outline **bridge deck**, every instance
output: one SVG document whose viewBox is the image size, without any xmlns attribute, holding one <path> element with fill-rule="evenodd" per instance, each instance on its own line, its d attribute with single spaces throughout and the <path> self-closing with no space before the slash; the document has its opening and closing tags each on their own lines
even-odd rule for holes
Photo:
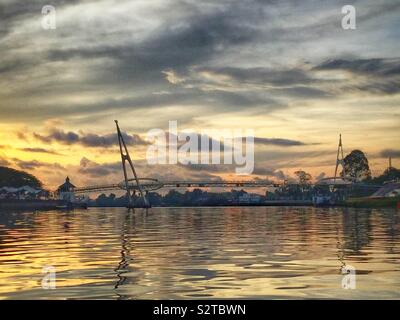
<svg viewBox="0 0 400 320">
<path fill-rule="evenodd" d="M 167 181 L 160 181 L 153 179 L 143 179 L 144 182 L 140 182 L 143 191 L 154 191 L 163 188 L 186 188 L 195 187 L 199 188 L 214 187 L 245 187 L 249 188 L 268 187 L 280 187 L 284 185 L 299 185 L 296 183 L 290 184 L 276 183 L 272 183 L 269 181 L 228 181 L 224 180 L 206 181 L 187 181 L 183 180 Z M 78 194 L 93 192 L 120 190 L 126 190 L 124 182 L 116 184 L 97 185 L 75 188 L 74 192 Z M 350 185 L 347 183 L 334 182 L 336 183 L 326 183 L 325 185 L 346 186 Z M 129 186 L 129 190 L 137 190 L 138 188 L 136 184 L 130 181 Z M 353 184 L 353 185 L 372 187 L 376 187 L 378 186 L 359 184 Z M 316 185 L 323 185 L 318 183 Z"/>
<path fill-rule="evenodd" d="M 157 190 L 163 188 L 197 187 L 256 187 L 279 186 L 273 184 L 270 182 L 238 181 L 225 181 L 221 180 L 217 181 L 189 181 L 177 180 L 175 181 L 162 181 L 140 182 L 140 184 L 143 190 Z M 125 183 L 118 183 L 120 184 L 96 185 L 75 188 L 73 192 L 77 193 L 94 192 L 98 191 L 121 190 L 126 190 Z M 138 189 L 137 185 L 133 183 L 129 183 L 129 188 L 134 190 Z"/>
</svg>

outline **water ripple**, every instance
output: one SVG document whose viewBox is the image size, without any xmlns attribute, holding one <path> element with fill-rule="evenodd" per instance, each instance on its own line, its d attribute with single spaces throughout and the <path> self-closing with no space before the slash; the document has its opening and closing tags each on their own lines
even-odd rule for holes
<svg viewBox="0 0 400 320">
<path fill-rule="evenodd" d="M 139 209 L 132 214 L 121 208 L 95 208 L 70 212 L 0 213 L 0 299 L 139 299 L 242 298 L 376 298 L 400 298 L 400 212 L 395 210 L 291 208 L 287 207 L 235 208 L 154 208 L 147 211 Z M 342 290 L 342 266 L 355 266 L 357 277 L 357 288 L 353 290 Z M 44 266 L 53 266 L 56 271 L 56 290 L 41 289 Z"/>
</svg>

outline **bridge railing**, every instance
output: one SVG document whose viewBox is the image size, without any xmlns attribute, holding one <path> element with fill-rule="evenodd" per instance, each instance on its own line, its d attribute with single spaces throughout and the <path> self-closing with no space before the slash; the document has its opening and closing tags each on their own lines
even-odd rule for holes
<svg viewBox="0 0 400 320">
<path fill-rule="evenodd" d="M 141 186 L 144 191 L 154 191 L 163 188 L 189 188 L 196 187 L 200 188 L 213 187 L 244 187 L 251 188 L 272 187 L 277 188 L 285 186 L 297 186 L 301 184 L 297 183 L 272 183 L 269 181 L 229 181 L 225 180 L 207 181 L 173 180 L 169 181 L 162 181 L 150 178 L 140 178 L 141 182 Z M 74 190 L 75 193 L 80 194 L 92 192 L 108 191 L 113 190 L 126 190 L 125 182 L 103 185 L 94 185 L 76 188 Z M 372 187 L 376 188 L 378 186 L 362 183 L 350 183 L 347 181 L 341 181 L 329 182 L 327 178 L 325 181 L 319 181 L 315 184 L 311 184 L 308 186 L 321 186 L 325 185 L 336 186 L 340 186 L 344 187 L 349 186 Z M 138 190 L 137 184 L 133 180 L 129 180 L 129 190 Z"/>
</svg>

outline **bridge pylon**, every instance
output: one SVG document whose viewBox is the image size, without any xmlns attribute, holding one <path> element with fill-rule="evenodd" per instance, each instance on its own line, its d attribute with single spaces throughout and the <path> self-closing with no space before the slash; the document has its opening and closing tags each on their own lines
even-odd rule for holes
<svg viewBox="0 0 400 320">
<path fill-rule="evenodd" d="M 343 151 L 342 138 L 340 133 L 339 138 L 339 142 L 338 146 L 336 164 L 334 178 L 334 182 L 336 181 L 339 164 L 342 168 L 342 171 L 340 175 L 341 178 L 346 177 L 345 167 L 344 162 L 344 153 Z"/>
<path fill-rule="evenodd" d="M 127 147 L 120 130 L 117 119 L 115 120 L 117 131 L 119 145 L 121 157 L 123 171 L 127 197 L 128 203 L 127 208 L 134 208 L 134 204 L 133 201 L 135 193 L 135 190 L 131 191 L 129 185 L 129 181 L 126 166 L 126 162 L 128 162 L 134 177 L 138 190 L 146 208 L 151 207 L 145 195 L 141 186 L 137 175 L 132 161 L 129 154 Z"/>
</svg>

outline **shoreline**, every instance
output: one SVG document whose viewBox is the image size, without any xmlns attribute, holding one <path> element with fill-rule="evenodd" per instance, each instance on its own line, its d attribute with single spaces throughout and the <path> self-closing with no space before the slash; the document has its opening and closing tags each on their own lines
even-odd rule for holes
<svg viewBox="0 0 400 320">
<path fill-rule="evenodd" d="M 69 203 L 64 200 L 44 200 L 34 199 L 30 200 L 6 199 L 0 199 L 0 211 L 9 210 L 18 210 L 16 211 L 25 210 L 31 210 L 35 211 L 40 210 L 44 211 L 45 210 L 58 210 L 65 209 L 84 208 L 85 206 L 74 204 Z"/>
<path fill-rule="evenodd" d="M 328 207 L 332 208 L 336 207 L 380 209 L 389 208 L 400 209 L 400 198 L 350 198 L 344 202 L 331 205 L 314 205 L 312 201 L 304 200 L 277 200 L 260 203 L 247 203 L 211 205 L 204 204 L 200 205 L 180 205 L 158 206 L 152 206 L 155 208 L 182 208 L 189 207 L 193 208 L 210 207 L 292 207 Z M 91 208 L 125 208 L 125 206 L 116 205 L 102 206 L 95 205 L 71 204 L 63 200 L 15 200 L 17 199 L 8 200 L 0 200 L 0 211 L 9 210 L 66 210 L 78 208 L 84 209 Z"/>
<path fill-rule="evenodd" d="M 34 210 L 52 210 L 57 209 L 57 207 L 66 205 L 66 202 L 62 200 L 40 200 L 36 199 L 30 200 L 6 199 L 2 199 L 0 202 L 0 210 L 23 210 L 27 209 Z"/>
</svg>

